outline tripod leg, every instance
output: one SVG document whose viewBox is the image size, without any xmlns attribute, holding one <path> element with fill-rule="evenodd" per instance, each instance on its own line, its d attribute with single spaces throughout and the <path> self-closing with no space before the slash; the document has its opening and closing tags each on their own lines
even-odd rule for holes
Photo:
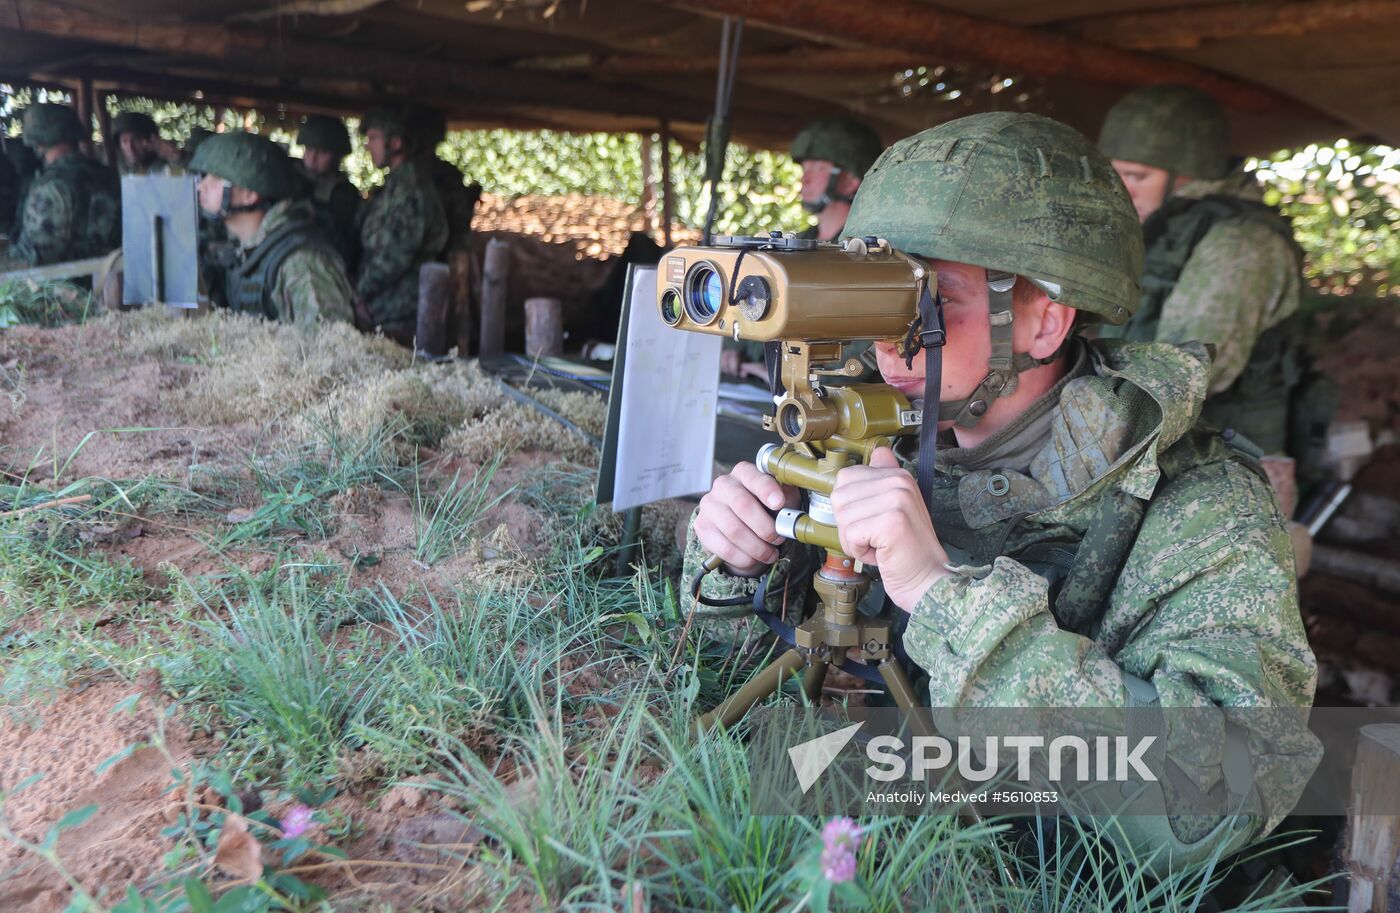
<svg viewBox="0 0 1400 913">
<path fill-rule="evenodd" d="M 829 666 L 828 662 L 820 661 L 814 661 L 805 671 L 802 684 L 804 694 L 809 704 L 816 704 L 820 697 L 822 688 Z"/>
<path fill-rule="evenodd" d="M 717 723 L 727 727 L 732 725 L 744 716 L 752 706 L 764 698 L 776 692 L 786 679 L 806 664 L 805 654 L 792 648 L 754 675 L 741 689 L 710 712 L 703 715 L 697 720 L 696 727 L 700 732 L 712 729 Z"/>
</svg>

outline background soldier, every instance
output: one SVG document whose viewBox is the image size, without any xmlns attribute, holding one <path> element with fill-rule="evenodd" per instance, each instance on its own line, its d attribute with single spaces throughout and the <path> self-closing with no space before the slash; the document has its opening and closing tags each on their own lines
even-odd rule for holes
<svg viewBox="0 0 1400 913">
<path fill-rule="evenodd" d="M 374 166 L 390 170 L 383 187 L 364 207 L 360 233 L 361 258 L 355 292 L 355 309 L 358 325 L 363 329 L 379 328 L 400 342 L 411 345 L 416 328 L 419 271 L 422 264 L 436 259 L 443 251 L 449 233 L 443 207 L 431 181 L 425 155 L 413 147 L 407 114 L 400 108 L 376 108 L 368 112 L 360 125 Z"/>
<path fill-rule="evenodd" d="M 818 222 L 799 234 L 800 238 L 832 242 L 841 236 L 852 201 L 866 172 L 884 150 L 884 144 L 869 125 L 850 118 L 836 117 L 811 121 L 799 133 L 791 146 L 791 158 L 802 166 L 801 201 L 805 210 L 818 216 Z M 727 374 L 766 380 L 767 373 L 762 344 L 746 340 L 726 340 L 720 367 Z M 840 383 L 868 382 L 876 378 L 877 371 L 866 343 L 847 346 L 846 358 L 860 357 L 865 365 L 864 373 L 849 379 L 840 379 Z"/>
<path fill-rule="evenodd" d="M 425 154 L 433 184 L 442 202 L 449 232 L 447 251 L 466 250 L 470 248 L 471 224 L 482 190 L 478 182 L 469 184 L 462 171 L 436 154 L 436 149 L 446 138 L 447 126 L 445 117 L 441 111 L 430 109 L 421 109 L 414 114 L 415 124 L 412 131 L 419 137 L 415 147 Z"/>
<path fill-rule="evenodd" d="M 150 116 L 140 112 L 127 111 L 117 114 L 111 121 L 111 138 L 118 152 L 118 172 L 123 175 L 130 174 L 139 175 L 168 173 L 179 160 L 178 151 L 160 136 L 155 122 Z"/>
<path fill-rule="evenodd" d="M 1248 175 L 1227 176 L 1228 134 L 1224 113 L 1213 99 L 1194 89 L 1178 86 L 1154 86 L 1129 93 L 1108 112 L 1098 144 L 1121 176 L 1143 224 L 1146 252 L 1141 304 L 1132 320 L 1122 327 L 1105 327 L 1105 335 L 1171 342 L 1198 340 L 1215 345 L 1209 391 L 1202 417 L 1211 424 L 1243 433 L 1268 454 L 1285 453 L 1289 402 L 1299 339 L 1290 318 L 1300 305 L 1302 254 L 1283 215 L 1260 201 L 1261 187 Z M 1265 461 L 1290 514 L 1294 498 L 1291 460 Z"/>
<path fill-rule="evenodd" d="M 85 156 L 77 149 L 87 132 L 71 108 L 57 103 L 32 104 L 23 112 L 23 142 L 38 154 L 43 169 L 34 177 L 24 197 L 17 236 L 5 255 L 6 267 L 42 265 L 105 255 L 121 245 L 120 188 L 115 172 Z"/>
<path fill-rule="evenodd" d="M 351 152 L 351 145 L 348 130 L 341 119 L 323 115 L 309 115 L 297 134 L 297 144 L 304 147 L 300 167 L 311 184 L 311 200 L 328 236 L 333 240 L 345 263 L 347 272 L 353 276 L 358 262 L 358 217 L 363 198 L 341 168 L 343 158 Z"/>
<path fill-rule="evenodd" d="M 849 233 L 877 236 L 935 266 L 947 331 L 938 422 L 958 446 L 940 451 L 929 511 L 914 479 L 887 447 L 839 473 L 831 498 L 843 554 L 878 569 L 887 597 L 910 616 L 903 640 L 909 658 L 927 673 L 930 702 L 934 708 L 1198 708 L 1223 741 L 1205 745 L 1176 731 L 1162 740 L 1167 765 L 1176 764 L 1199 790 L 1226 795 L 1241 815 L 1132 814 L 1133 808 L 1180 808 L 1171 789 L 1145 789 L 1104 836 L 1128 843 L 1159 872 L 1229 852 L 1268 832 L 1293 807 L 1321 752 L 1305 726 L 1264 725 L 1245 708 L 1310 707 L 1318 670 L 1299 616 L 1289 536 L 1257 463 L 1193 418 L 1207 390 L 1208 362 L 1203 347 L 1082 340 L 1073 333 L 1081 322 L 1125 322 L 1138 307 L 1143 246 L 1133 206 L 1109 163 L 1081 134 L 1058 122 L 1029 114 L 991 113 L 957 119 L 897 143 L 874 165 L 850 212 Z M 694 515 L 686 565 L 693 574 L 705 550 L 724 560 L 728 575 L 704 580 L 707 597 L 753 592 L 753 577 L 781 558 L 773 510 L 798 506 L 797 494 L 747 462 L 715 481 Z M 874 345 L 885 381 L 916 400 L 924 391 L 924 355 L 905 361 L 891 342 Z M 939 714 L 955 736 L 977 723 L 975 715 Z M 1225 773 L 1241 752 L 1255 775 L 1251 784 Z"/>
<path fill-rule="evenodd" d="M 870 126 L 854 119 L 838 117 L 813 121 L 804 127 L 791 144 L 791 158 L 803 167 L 801 197 L 803 209 L 818 216 L 818 222 L 799 236 L 824 241 L 836 240 L 841 236 L 852 201 L 866 172 L 884 150 L 884 144 Z"/>
<path fill-rule="evenodd" d="M 248 132 L 212 135 L 200 145 L 189 167 L 202 175 L 198 188 L 201 211 L 208 217 L 220 220 L 241 246 L 241 253 L 227 271 L 227 305 L 235 310 L 259 313 L 268 318 L 307 327 L 320 319 L 351 321 L 352 317 L 350 285 L 337 252 L 326 237 L 309 202 L 301 197 L 306 184 L 288 156 L 272 141 Z"/>
</svg>

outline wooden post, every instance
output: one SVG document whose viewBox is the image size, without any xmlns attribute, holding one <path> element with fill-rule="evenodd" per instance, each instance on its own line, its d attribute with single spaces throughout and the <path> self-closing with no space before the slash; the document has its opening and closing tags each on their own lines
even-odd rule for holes
<svg viewBox="0 0 1400 913">
<path fill-rule="evenodd" d="M 648 230 L 654 232 L 657 226 L 656 197 L 652 164 L 653 141 L 649 132 L 642 132 L 640 147 L 642 188 L 641 197 L 641 205 L 646 221 Z"/>
<path fill-rule="evenodd" d="M 90 157 L 96 157 L 92 138 L 93 118 L 95 111 L 93 81 L 89 76 L 80 77 L 74 96 L 76 113 L 80 122 L 83 126 L 84 137 L 80 144 L 82 151 Z"/>
<path fill-rule="evenodd" d="M 1400 816 L 1369 813 L 1369 809 L 1393 807 L 1400 788 L 1400 724 L 1374 724 L 1363 727 L 1360 732 L 1351 790 L 1350 832 L 1346 854 L 1351 879 L 1348 906 L 1350 913 L 1398 913 L 1400 909 L 1400 884 L 1391 877 L 1400 849 Z"/>
<path fill-rule="evenodd" d="M 504 351 L 507 285 L 510 265 L 510 245 L 502 239 L 493 238 L 488 241 L 485 251 L 482 284 L 479 354 L 483 357 L 501 355 Z"/>
<path fill-rule="evenodd" d="M 448 263 L 450 272 L 452 327 L 459 359 L 470 355 L 472 335 L 471 278 L 471 257 L 469 249 L 448 251 Z"/>
<path fill-rule="evenodd" d="M 673 209 L 673 193 L 671 175 L 671 162 L 670 158 L 671 144 L 670 124 L 668 120 L 662 120 L 660 126 L 662 214 L 663 228 L 663 248 L 670 249 L 673 245 L 672 235 Z"/>
<path fill-rule="evenodd" d="M 117 160 L 118 151 L 112 149 L 111 128 L 111 119 L 107 103 L 108 93 L 97 93 L 95 105 L 102 148 L 101 158 L 105 164 L 114 166 Z"/>
<path fill-rule="evenodd" d="M 415 353 L 431 357 L 440 357 L 447 353 L 446 327 L 449 304 L 451 299 L 450 269 L 447 264 L 435 262 L 421 264 L 418 287 L 418 304 L 415 343 Z"/>
<path fill-rule="evenodd" d="M 525 300 L 526 330 L 525 352 L 527 356 L 536 357 L 558 356 L 563 354 L 563 317 L 562 300 L 555 298 L 536 297 Z"/>
</svg>

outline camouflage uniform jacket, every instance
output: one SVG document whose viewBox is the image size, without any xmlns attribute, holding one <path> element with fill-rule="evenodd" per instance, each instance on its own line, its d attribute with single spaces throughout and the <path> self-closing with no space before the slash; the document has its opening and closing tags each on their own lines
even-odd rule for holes
<svg viewBox="0 0 1400 913">
<path fill-rule="evenodd" d="M 313 176 L 303 170 L 304 175 L 311 185 L 311 199 L 318 216 L 345 263 L 347 273 L 353 275 L 358 264 L 359 250 L 358 220 L 363 199 L 358 190 L 343 172 L 337 171 L 330 174 Z"/>
<path fill-rule="evenodd" d="M 45 165 L 26 191 L 19 220 L 18 235 L 5 256 L 5 264 L 11 268 L 43 265 L 104 255 L 121 245 L 120 190 L 116 173 L 75 150 L 61 158 Z"/>
<path fill-rule="evenodd" d="M 323 320 L 353 322 L 352 292 L 344 268 L 337 255 L 321 243 L 302 246 L 287 254 L 273 280 L 271 299 L 277 310 L 279 320 L 305 328 Z M 243 257 L 248 257 L 262 243 L 299 215 L 308 222 L 315 218 L 304 210 L 310 205 L 304 201 L 283 200 L 269 209 L 258 231 L 243 247 Z"/>
<path fill-rule="evenodd" d="M 1222 788 L 1227 776 L 1227 730 L 1242 734 L 1255 770 L 1249 817 L 1238 819 L 1156 815 L 1123 815 L 1110 839 L 1126 839 L 1142 857 L 1160 848 L 1154 868 L 1202 859 L 1223 846 L 1229 851 L 1269 831 L 1293 807 L 1321 752 L 1298 720 L 1283 728 L 1262 727 L 1247 708 L 1310 707 L 1317 668 L 1300 620 L 1290 541 L 1269 486 L 1249 460 L 1230 454 L 1218 433 L 1194 423 L 1207 389 L 1207 356 L 1199 344 L 1184 346 L 1101 341 L 1085 346 L 1089 369 L 1051 392 L 1053 410 L 1027 471 L 942 465 L 934 491 L 932 519 L 954 572 L 934 583 L 911 612 L 903 642 L 909 658 L 928 673 L 931 706 L 938 708 L 1006 707 L 1045 708 L 1159 706 L 1163 708 L 1204 708 L 1213 730 L 1208 738 L 1166 739 L 1166 757 L 1203 791 Z M 712 573 L 705 594 L 718 597 L 752 589 L 755 582 Z M 686 572 L 695 573 L 702 554 L 692 530 Z"/>
<path fill-rule="evenodd" d="M 366 302 L 376 325 L 389 329 L 410 329 L 416 325 L 419 270 L 422 264 L 433 260 L 441 254 L 448 238 L 448 228 L 442 204 L 431 182 L 427 162 L 420 157 L 407 160 L 392 169 L 383 187 L 363 208 L 360 231 L 361 257 L 355 293 Z"/>
<path fill-rule="evenodd" d="M 1297 249 L 1276 231 L 1258 220 L 1233 217 L 1214 224 L 1192 251 L 1172 291 L 1163 302 L 1154 340 L 1175 343 L 1199 341 L 1215 346 L 1215 355 L 1211 365 L 1209 395 L 1218 394 L 1233 385 L 1249 363 L 1256 342 L 1262 334 L 1298 311 L 1301 295 L 1301 273 Z M 1210 181 L 1193 181 L 1173 193 L 1175 198 L 1202 199 L 1214 195 L 1231 196 L 1257 202 L 1260 188 L 1251 175 L 1243 185 L 1239 177 Z M 1125 334 L 1105 326 L 1103 336 Z"/>
</svg>

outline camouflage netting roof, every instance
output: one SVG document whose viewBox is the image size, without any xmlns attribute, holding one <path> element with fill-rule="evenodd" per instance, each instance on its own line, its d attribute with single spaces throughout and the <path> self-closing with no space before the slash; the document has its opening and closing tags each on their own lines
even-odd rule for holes
<svg viewBox="0 0 1400 913">
<path fill-rule="evenodd" d="M 1372 0 L 1356 3 L 1192 3 L 1187 0 L 1083 0 L 1034 4 L 1018 0 L 890 0 L 874 6 L 831 0 L 306 0 L 127 0 L 19 0 L 0 11 L 0 78 L 72 85 L 89 78 L 98 89 L 252 106 L 284 103 L 300 111 L 357 112 L 373 101 L 398 96 L 442 106 L 456 126 L 547 127 L 596 130 L 651 130 L 664 118 L 682 141 L 697 142 L 713 100 L 724 13 L 746 16 L 733 107 L 738 140 L 784 149 L 801 125 L 814 117 L 847 113 L 871 121 L 887 142 L 967 112 L 1020 109 L 1051 115 L 1093 134 L 1111 102 L 1135 86 L 1173 82 L 1194 84 L 1222 101 L 1230 112 L 1233 151 L 1255 153 L 1343 135 L 1400 143 L 1400 60 L 1392 49 L 1400 4 Z"/>
</svg>

